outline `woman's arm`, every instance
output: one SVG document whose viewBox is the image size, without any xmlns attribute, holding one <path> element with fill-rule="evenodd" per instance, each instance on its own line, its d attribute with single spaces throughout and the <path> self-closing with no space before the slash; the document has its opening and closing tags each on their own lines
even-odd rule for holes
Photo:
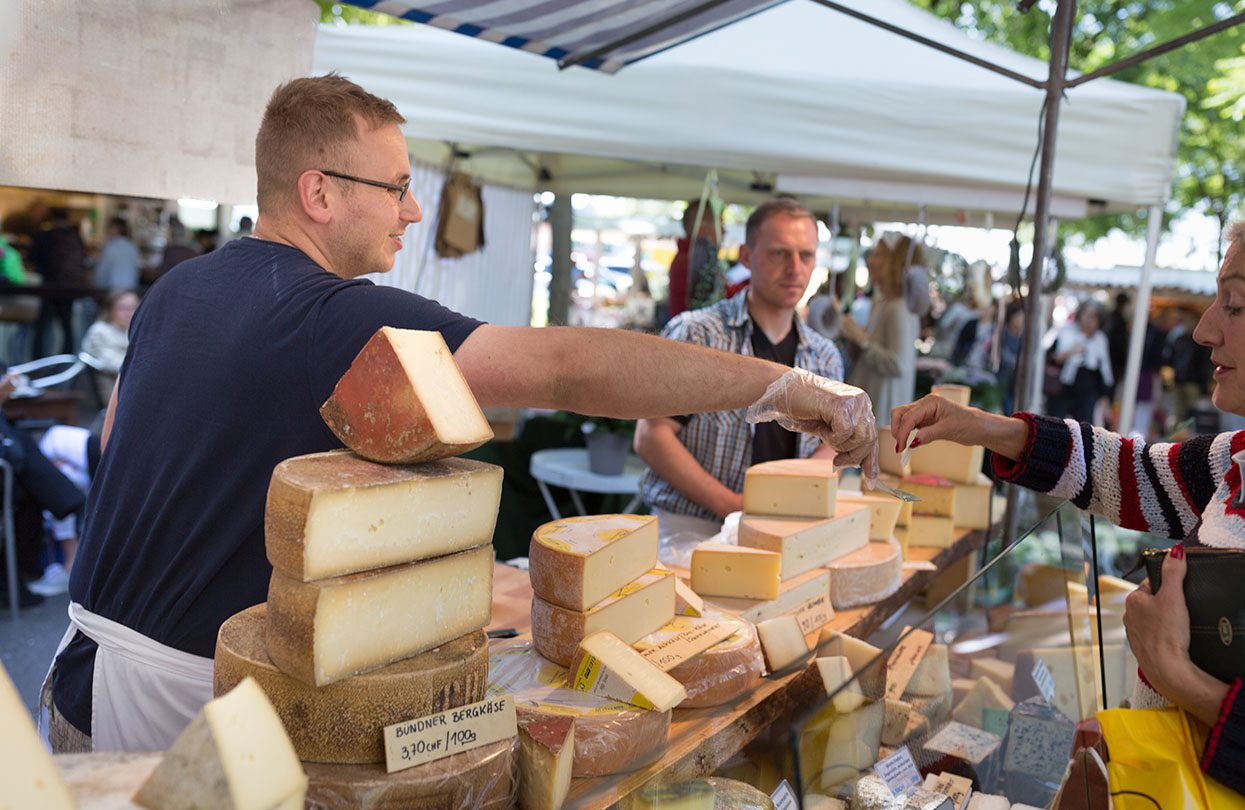
<svg viewBox="0 0 1245 810">
<path fill-rule="evenodd" d="M 874 330 L 867 340 L 860 344 L 861 354 L 857 362 L 887 377 L 897 377 L 900 373 L 899 352 L 905 349 L 902 345 L 903 325 L 899 318 L 903 313 L 897 311 L 890 300 L 880 304 L 883 308 L 875 324 Z M 908 351 L 916 351 L 910 345 Z"/>
</svg>

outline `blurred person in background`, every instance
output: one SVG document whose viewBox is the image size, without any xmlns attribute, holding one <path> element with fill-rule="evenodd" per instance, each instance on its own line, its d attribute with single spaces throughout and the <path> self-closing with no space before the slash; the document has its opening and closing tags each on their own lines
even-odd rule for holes
<svg viewBox="0 0 1245 810">
<path fill-rule="evenodd" d="M 83 284 L 86 279 L 86 248 L 78 229 L 70 220 L 68 211 L 63 208 L 52 208 L 43 229 L 35 236 L 30 253 L 30 264 L 42 278 L 42 284 L 49 286 L 70 286 Z M 42 299 L 38 317 L 35 324 L 31 358 L 41 358 L 48 354 L 47 330 L 54 320 L 59 324 L 62 333 L 61 353 L 72 354 L 76 352 L 76 338 L 73 326 L 73 298 L 69 295 Z"/>
<path fill-rule="evenodd" d="M 108 221 L 107 238 L 96 263 L 94 274 L 94 282 L 97 287 L 113 290 L 134 290 L 138 288 L 140 260 L 139 250 L 131 239 L 128 223 L 122 217 L 115 217 Z"/>
<path fill-rule="evenodd" d="M 1047 402 L 1047 414 L 1060 418 L 1069 417 L 1083 422 L 1095 423 L 1095 406 L 1115 382 L 1107 337 L 1100 327 L 1103 317 L 1101 305 L 1093 301 L 1085 301 L 1078 307 L 1074 320 L 1059 329 L 1049 350 L 1049 358 L 1060 367 L 1059 380 L 1063 387 L 1062 392 Z"/>
<path fill-rule="evenodd" d="M 139 305 L 138 294 L 127 290 L 120 290 L 112 293 L 107 297 L 100 318 L 89 327 L 82 340 L 82 351 L 99 361 L 97 379 L 101 401 L 105 403 L 109 401 L 128 348 L 130 323 Z"/>
</svg>

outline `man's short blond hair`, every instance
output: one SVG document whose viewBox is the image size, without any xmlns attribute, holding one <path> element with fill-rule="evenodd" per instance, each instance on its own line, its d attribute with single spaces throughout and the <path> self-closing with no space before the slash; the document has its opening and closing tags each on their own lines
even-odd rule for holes
<svg viewBox="0 0 1245 810">
<path fill-rule="evenodd" d="M 261 212 L 278 212 L 295 197 L 297 179 L 308 169 L 329 169 L 349 172 L 351 167 L 342 165 L 342 149 L 359 135 L 359 121 L 370 127 L 404 123 L 405 119 L 391 102 L 371 94 L 355 83 L 334 73 L 323 76 L 294 79 L 278 87 L 267 105 L 256 139 L 257 202 Z"/>
</svg>

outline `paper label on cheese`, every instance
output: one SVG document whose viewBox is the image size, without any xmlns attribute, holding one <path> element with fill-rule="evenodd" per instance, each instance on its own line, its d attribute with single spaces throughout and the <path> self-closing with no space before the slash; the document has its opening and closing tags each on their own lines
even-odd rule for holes
<svg viewBox="0 0 1245 810">
<path fill-rule="evenodd" d="M 610 515 L 569 518 L 543 525 L 537 530 L 536 539 L 545 546 L 579 556 L 588 556 L 602 549 L 611 543 L 628 536 L 652 520 L 651 516 L 627 515 Z"/>
<path fill-rule="evenodd" d="M 645 638 L 645 647 L 638 649 L 641 656 L 663 671 L 668 672 L 687 660 L 705 651 L 735 634 L 740 629 L 736 622 L 719 622 L 712 619 L 676 616 L 672 621 Z"/>
<path fill-rule="evenodd" d="M 919 771 L 908 747 L 902 745 L 898 750 L 877 762 L 874 767 L 875 772 L 885 783 L 893 795 L 899 796 L 905 794 L 913 788 L 921 785 L 922 781 Z"/>
<path fill-rule="evenodd" d="M 436 714 L 391 725 L 383 728 L 387 772 L 392 773 L 516 736 L 517 720 L 513 699 L 508 695 L 503 695 Z"/>
<path fill-rule="evenodd" d="M 794 613 L 802 632 L 807 635 L 817 630 L 830 622 L 835 616 L 828 593 L 819 593 L 808 600 Z"/>
<path fill-rule="evenodd" d="M 1044 660 L 1040 657 L 1036 659 L 1032 672 L 1032 677 L 1034 682 L 1045 701 L 1049 703 L 1053 700 L 1056 690 L 1055 680 L 1048 666 Z"/>
<path fill-rule="evenodd" d="M 967 807 L 972 791 L 972 780 L 964 777 L 945 772 L 938 775 L 928 774 L 923 787 L 927 789 L 952 799 L 954 803 L 954 810 L 963 810 Z"/>
<path fill-rule="evenodd" d="M 770 797 L 774 806 L 774 810 L 799 810 L 800 806 L 788 781 L 784 778 Z"/>
<path fill-rule="evenodd" d="M 605 665 L 603 661 L 592 655 L 586 653 L 581 659 L 578 667 L 572 678 L 571 685 L 575 690 L 622 702 L 645 709 L 654 710 L 654 706 L 644 695 L 634 690 Z"/>
<path fill-rule="evenodd" d="M 899 701 L 922 658 L 933 642 L 933 634 L 923 629 L 917 629 L 906 636 L 891 653 L 887 660 L 887 672 L 885 698 Z"/>
<path fill-rule="evenodd" d="M 930 750 L 951 755 L 975 764 L 982 762 L 1001 745 L 1001 738 L 988 732 L 954 721 L 950 721 L 925 743 L 925 747 Z"/>
</svg>

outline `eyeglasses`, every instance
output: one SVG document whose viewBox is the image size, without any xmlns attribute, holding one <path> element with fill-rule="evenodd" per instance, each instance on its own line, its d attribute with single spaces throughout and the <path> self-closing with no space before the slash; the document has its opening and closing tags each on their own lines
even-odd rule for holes
<svg viewBox="0 0 1245 810">
<path fill-rule="evenodd" d="M 328 170 L 319 170 L 322 174 L 339 179 L 351 181 L 385 189 L 396 194 L 398 203 L 402 203 L 410 188 L 411 182 L 410 179 L 404 184 L 399 185 L 368 179 Z"/>
</svg>

